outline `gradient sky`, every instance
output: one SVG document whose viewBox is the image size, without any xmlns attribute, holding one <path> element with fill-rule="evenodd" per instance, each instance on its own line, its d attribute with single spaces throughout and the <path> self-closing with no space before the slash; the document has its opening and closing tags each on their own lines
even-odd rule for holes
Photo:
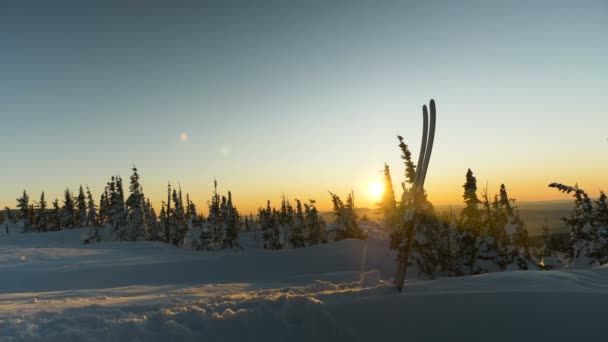
<svg viewBox="0 0 608 342">
<path fill-rule="evenodd" d="M 0 2 L 0 144 L 2 148 L 0 205 L 13 207 L 23 188 L 35 199 L 44 188 L 49 198 L 59 197 L 66 186 L 76 191 L 79 184 L 88 184 L 97 198 L 111 175 L 118 172 L 126 179 L 133 163 L 140 169 L 144 191 L 158 204 L 164 196 L 166 183 L 180 184 L 201 207 L 211 195 L 213 178 L 217 177 L 221 191 L 231 190 L 242 213 L 253 211 L 268 199 L 277 204 L 281 193 L 300 199 L 316 198 L 322 210 L 329 208 L 328 189 L 342 195 L 354 188 L 359 206 L 368 208 L 375 201 L 366 190 L 369 182 L 380 178 L 384 161 L 390 165 L 395 183 L 404 179 L 395 134 L 403 134 L 417 159 L 421 129 L 421 106 L 433 97 L 437 100 L 438 122 L 435 147 L 427 177 L 427 191 L 435 204 L 460 203 L 465 173 L 470 166 L 482 187 L 488 182 L 492 194 L 505 182 L 512 197 L 522 200 L 564 199 L 568 197 L 546 187 L 549 182 L 578 183 L 595 197 L 601 188 L 608 190 L 608 1 L 475 1 L 255 1 L 173 2 L 100 1 L 46 2 Z"/>
</svg>

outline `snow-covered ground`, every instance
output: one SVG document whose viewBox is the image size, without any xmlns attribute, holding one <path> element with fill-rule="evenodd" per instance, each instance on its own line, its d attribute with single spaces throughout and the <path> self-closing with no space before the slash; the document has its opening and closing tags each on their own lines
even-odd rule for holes
<svg viewBox="0 0 608 342">
<path fill-rule="evenodd" d="M 395 260 L 386 240 L 344 241 L 307 248 L 270 251 L 251 248 L 251 238 L 244 251 L 200 252 L 149 242 L 107 242 L 90 245 L 80 244 L 81 229 L 43 234 L 0 234 L 0 341 L 67 341 L 377 341 L 390 338 L 408 341 L 460 341 L 605 340 L 608 333 L 603 324 L 608 306 L 608 269 L 506 272 L 479 276 L 432 280 L 412 280 L 400 294 L 390 284 Z"/>
</svg>

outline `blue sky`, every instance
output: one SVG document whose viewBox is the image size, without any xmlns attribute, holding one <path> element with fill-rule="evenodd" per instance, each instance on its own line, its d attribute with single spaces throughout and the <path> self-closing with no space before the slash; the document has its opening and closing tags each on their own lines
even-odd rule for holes
<svg viewBox="0 0 608 342">
<path fill-rule="evenodd" d="M 24 188 L 35 198 L 43 188 L 49 197 L 59 197 L 64 188 L 88 184 L 97 197 L 111 174 L 120 173 L 127 179 L 132 163 L 139 167 L 145 192 L 157 203 L 163 198 L 166 181 L 182 185 L 200 206 L 208 200 L 215 176 L 223 190 L 232 189 L 237 204 L 247 212 L 284 193 L 293 198 L 316 198 L 322 207 L 329 204 L 328 190 L 343 194 L 354 188 L 362 206 L 371 206 L 374 200 L 366 191 L 368 183 L 379 178 L 384 161 L 392 167 L 395 181 L 403 179 L 395 134 L 403 134 L 416 156 L 419 146 L 422 104 L 435 97 L 438 108 L 437 140 L 427 179 L 430 198 L 437 203 L 459 203 L 466 170 L 472 168 L 482 186 L 488 181 L 491 193 L 504 181 L 515 199 L 532 200 L 564 197 L 545 186 L 551 181 L 577 182 L 593 194 L 606 185 L 608 170 L 608 117 L 605 94 L 608 87 L 608 3 L 600 1 L 511 1 L 507 2 L 391 1 L 147 2 L 73 2 L 17 2 L 0 4 L 0 108 L 3 181 L 0 185 L 0 205 L 14 206 L 14 200 Z M 181 142 L 180 133 L 187 132 L 189 139 Z"/>
</svg>

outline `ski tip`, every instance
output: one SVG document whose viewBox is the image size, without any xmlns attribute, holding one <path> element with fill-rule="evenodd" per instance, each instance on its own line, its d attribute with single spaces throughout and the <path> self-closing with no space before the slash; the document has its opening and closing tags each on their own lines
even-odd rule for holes
<svg viewBox="0 0 608 342">
<path fill-rule="evenodd" d="M 435 112 L 435 103 L 434 99 L 431 99 L 430 102 L 430 108 L 431 112 Z"/>
<path fill-rule="evenodd" d="M 423 115 L 427 116 L 428 114 L 427 106 L 425 105 L 423 105 Z"/>
</svg>

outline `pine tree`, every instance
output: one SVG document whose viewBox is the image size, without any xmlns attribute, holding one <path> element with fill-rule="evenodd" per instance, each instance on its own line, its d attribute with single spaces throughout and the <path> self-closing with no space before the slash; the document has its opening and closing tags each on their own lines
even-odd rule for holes
<svg viewBox="0 0 608 342">
<path fill-rule="evenodd" d="M 224 239 L 224 235 L 222 218 L 221 211 L 221 200 L 219 195 L 217 191 L 217 182 L 218 181 L 214 180 L 214 192 L 210 203 L 209 204 L 209 214 L 207 220 L 209 228 L 209 232 L 211 236 L 211 247 L 220 248 Z"/>
<path fill-rule="evenodd" d="M 102 226 L 109 222 L 110 202 L 109 200 L 108 187 L 106 187 L 103 192 L 100 199 L 99 210 L 98 218 L 97 221 L 100 226 Z"/>
<path fill-rule="evenodd" d="M 473 175 L 472 169 L 468 169 L 466 176 L 466 181 L 463 186 L 464 190 L 463 198 L 466 205 L 461 214 L 463 226 L 475 235 L 480 235 L 481 222 L 480 221 L 481 216 L 478 207 L 481 202 L 478 198 L 476 193 L 477 189 L 476 179 Z"/>
<path fill-rule="evenodd" d="M 270 249 L 275 250 L 284 248 L 280 241 L 280 231 L 279 216 L 277 211 L 270 206 L 270 201 L 267 201 L 267 207 L 264 209 L 260 207 L 258 215 L 264 241 L 264 249 Z"/>
<path fill-rule="evenodd" d="M 228 197 L 226 203 L 225 208 L 222 212 L 224 219 L 226 230 L 224 245 L 228 248 L 235 248 L 239 246 L 238 239 L 239 238 L 240 222 L 238 211 L 233 204 L 232 199 L 231 193 L 229 190 Z"/>
<path fill-rule="evenodd" d="M 72 194 L 69 189 L 66 189 L 64 193 L 64 198 L 62 210 L 61 217 L 62 226 L 69 228 L 77 227 L 78 223 L 78 218 L 77 214 L 76 205 Z"/>
<path fill-rule="evenodd" d="M 37 225 L 39 231 L 46 232 L 48 231 L 48 219 L 46 209 L 47 211 L 47 203 L 45 199 L 45 195 L 43 190 L 38 204 Z"/>
<path fill-rule="evenodd" d="M 379 212 L 383 215 L 383 219 L 385 228 L 388 232 L 392 232 L 396 229 L 400 219 L 399 214 L 397 210 L 397 205 L 394 192 L 393 185 L 390 173 L 389 166 L 385 163 L 384 169 L 384 173 L 383 192 L 381 201 L 379 204 Z"/>
<path fill-rule="evenodd" d="M 400 150 L 401 149 L 402 153 L 401 157 L 404 161 L 405 167 L 405 177 L 406 181 L 410 184 L 414 183 L 416 167 L 412 161 L 411 157 L 411 153 L 408 147 L 405 143 L 403 137 L 398 135 L 399 145 Z"/>
<path fill-rule="evenodd" d="M 458 236 L 457 240 L 458 248 L 458 252 L 455 257 L 457 266 L 463 274 L 475 274 L 479 272 L 477 264 L 479 253 L 479 238 L 482 232 L 481 227 L 481 213 L 477 206 L 482 202 L 478 198 L 476 193 L 477 189 L 476 179 L 473 175 L 472 169 L 468 169 L 466 176 L 466 181 L 463 186 L 464 190 L 463 198 L 466 206 L 461 212 L 460 221 L 458 225 Z"/>
<path fill-rule="evenodd" d="M 318 214 L 316 207 L 316 201 L 311 199 L 310 199 L 308 204 L 304 204 L 305 209 L 306 241 L 308 245 L 314 245 L 327 242 L 327 237 L 325 227 L 325 223 L 322 218 Z"/>
<path fill-rule="evenodd" d="M 165 234 L 164 238 L 166 243 L 172 243 L 173 236 L 172 235 L 173 225 L 172 210 L 171 206 L 172 198 L 172 191 L 170 183 L 168 183 L 167 190 L 167 199 L 165 211 L 164 226 Z"/>
<path fill-rule="evenodd" d="M 145 224 L 148 229 L 149 233 L 149 239 L 155 241 L 161 240 L 162 233 L 161 233 L 157 215 L 151 203 L 149 198 L 147 198 L 144 205 L 144 214 Z"/>
<path fill-rule="evenodd" d="M 570 228 L 570 234 L 568 255 L 571 265 L 576 266 L 588 266 L 597 261 L 594 255 L 594 250 L 597 248 L 595 242 L 597 238 L 593 223 L 593 208 L 592 203 L 587 193 L 576 185 L 573 187 L 557 183 L 553 183 L 548 186 L 557 189 L 565 193 L 573 193 L 574 201 L 574 207 L 570 216 L 562 219 Z"/>
<path fill-rule="evenodd" d="M 127 222 L 123 230 L 120 235 L 122 240 L 133 241 L 140 239 L 148 239 L 149 235 L 148 228 L 146 224 L 144 212 L 144 197 L 141 186 L 139 182 L 140 177 L 137 169 L 134 165 L 132 169 L 133 173 L 130 179 L 130 183 L 129 188 L 130 194 L 126 202 L 127 218 Z"/>
<path fill-rule="evenodd" d="M 296 206 L 294 218 L 293 226 L 290 237 L 289 242 L 293 248 L 298 248 L 305 247 L 305 243 L 304 234 L 306 227 L 305 219 L 303 209 L 300 200 L 296 199 Z"/>
<path fill-rule="evenodd" d="M 172 195 L 174 206 L 171 217 L 172 219 L 172 243 L 177 246 L 181 246 L 187 233 L 189 228 L 187 222 L 183 205 L 181 194 L 181 189 L 177 193 L 174 188 Z"/>
<path fill-rule="evenodd" d="M 113 176 L 108 184 L 109 208 L 108 213 L 109 221 L 112 226 L 112 231 L 115 239 L 120 239 L 120 233 L 126 222 L 126 211 L 124 197 L 124 193 L 122 184 L 122 180 L 120 176 Z"/>
<path fill-rule="evenodd" d="M 292 228 L 294 224 L 294 213 L 293 209 L 291 205 L 285 196 L 286 195 L 282 195 L 281 200 L 281 206 L 280 210 L 278 214 L 279 225 L 284 237 L 283 241 L 287 242 L 290 238 Z"/>
<path fill-rule="evenodd" d="M 98 226 L 97 217 L 97 210 L 95 202 L 90 190 L 88 186 L 86 192 L 87 196 L 86 201 L 87 199 L 86 210 L 86 216 L 84 225 L 87 226 L 91 226 L 96 227 Z"/>
<path fill-rule="evenodd" d="M 53 208 L 51 214 L 51 222 L 54 230 L 57 231 L 61 230 L 62 226 L 62 214 L 58 199 L 56 199 L 51 203 L 53 204 Z"/>
<path fill-rule="evenodd" d="M 25 190 L 24 189 L 22 196 L 19 198 L 17 198 L 17 207 L 20 211 L 20 217 L 24 222 L 24 229 L 29 230 L 33 222 L 32 223 L 32 218 L 29 201 L 29 196 Z"/>
<path fill-rule="evenodd" d="M 79 193 L 77 199 L 77 226 L 86 226 L 87 216 L 87 211 L 86 198 L 82 185 L 80 185 L 79 189 Z"/>
<path fill-rule="evenodd" d="M 341 229 L 336 230 L 336 240 L 349 239 L 367 239 L 366 234 L 358 227 L 356 210 L 354 202 L 354 194 L 352 191 L 347 198 L 346 203 L 342 202 L 338 195 L 329 192 L 331 197 L 332 197 L 333 209 L 336 220 L 336 224 L 340 225 Z"/>
</svg>

